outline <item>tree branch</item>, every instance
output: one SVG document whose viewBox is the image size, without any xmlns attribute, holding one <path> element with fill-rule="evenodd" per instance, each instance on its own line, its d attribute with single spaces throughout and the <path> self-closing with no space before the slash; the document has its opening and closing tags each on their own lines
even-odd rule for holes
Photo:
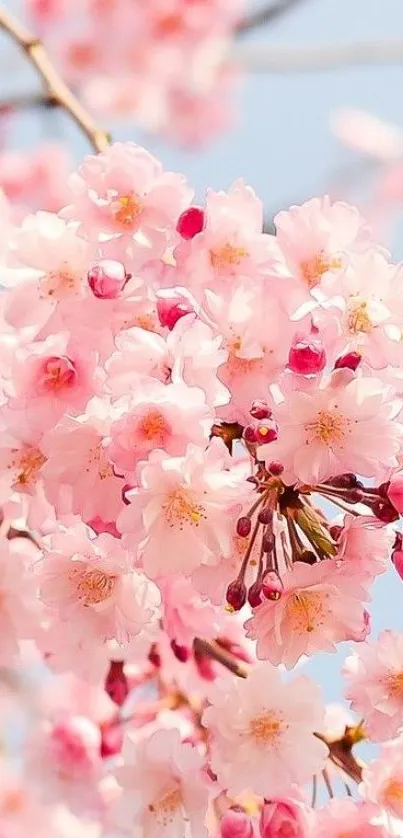
<svg viewBox="0 0 403 838">
<path fill-rule="evenodd" d="M 73 119 L 80 129 L 87 137 L 96 152 L 106 151 L 110 143 L 110 138 L 107 132 L 101 130 L 89 114 L 70 90 L 54 67 L 41 41 L 15 18 L 4 7 L 0 7 L 0 26 L 19 47 L 23 51 L 43 82 L 45 87 L 47 101 L 59 106 Z"/>
<path fill-rule="evenodd" d="M 329 71 L 357 66 L 378 66 L 392 64 L 399 64 L 403 62 L 403 39 L 398 39 L 391 41 L 379 41 L 332 45 L 300 47 L 274 47 L 268 44 L 256 43 L 234 44 L 232 57 L 244 65 L 246 70 L 263 73 L 282 74 L 305 72 Z"/>
<path fill-rule="evenodd" d="M 238 677 L 245 678 L 247 677 L 247 670 L 241 666 L 237 658 L 229 652 L 227 651 L 214 640 L 206 640 L 199 638 L 195 638 L 193 645 L 195 653 L 218 662 Z"/>
<path fill-rule="evenodd" d="M 240 21 L 235 30 L 235 35 L 241 37 L 247 34 L 251 31 L 257 28 L 273 22 L 280 18 L 286 13 L 293 10 L 302 0 L 277 0 L 269 4 L 254 12 L 247 17 Z"/>
</svg>

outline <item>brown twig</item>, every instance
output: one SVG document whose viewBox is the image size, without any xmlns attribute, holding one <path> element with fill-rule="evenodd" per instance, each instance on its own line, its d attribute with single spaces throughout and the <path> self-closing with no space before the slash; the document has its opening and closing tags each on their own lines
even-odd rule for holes
<svg viewBox="0 0 403 838">
<path fill-rule="evenodd" d="M 22 24 L 8 11 L 4 7 L 0 7 L 0 29 L 4 30 L 26 55 L 45 85 L 45 97 L 48 101 L 58 105 L 72 118 L 81 130 L 88 138 L 93 148 L 97 152 L 105 151 L 110 143 L 110 138 L 108 133 L 100 129 L 90 115 L 67 86 L 53 65 L 41 41 Z"/>
<path fill-rule="evenodd" d="M 196 654 L 202 655 L 210 659 L 218 662 L 234 674 L 242 678 L 247 678 L 247 670 L 241 666 L 237 658 L 227 651 L 214 640 L 206 640 L 199 638 L 195 638 L 193 645 Z"/>
<path fill-rule="evenodd" d="M 356 759 L 352 752 L 352 745 L 347 734 L 341 738 L 335 741 L 330 741 L 323 734 L 315 733 L 314 735 L 328 746 L 329 750 L 329 758 L 332 763 L 345 774 L 357 783 L 360 783 L 362 779 L 363 764 Z"/>
<path fill-rule="evenodd" d="M 240 21 L 234 33 L 238 36 L 242 36 L 259 27 L 275 21 L 283 16 L 287 12 L 292 10 L 302 0 L 277 0 L 252 13 L 247 17 Z"/>
</svg>

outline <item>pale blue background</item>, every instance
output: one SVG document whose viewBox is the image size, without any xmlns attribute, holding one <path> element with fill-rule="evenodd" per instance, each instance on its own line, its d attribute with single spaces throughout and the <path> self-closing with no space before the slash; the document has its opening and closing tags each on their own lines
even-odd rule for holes
<svg viewBox="0 0 403 838">
<path fill-rule="evenodd" d="M 115 138 L 131 138 L 144 143 L 163 161 L 165 167 L 185 172 L 201 198 L 207 185 L 219 188 L 227 188 L 236 177 L 243 176 L 261 195 L 269 213 L 292 202 L 299 202 L 325 190 L 336 172 L 354 159 L 341 149 L 329 131 L 329 116 L 332 110 L 346 106 L 366 109 L 403 127 L 403 66 L 352 68 L 325 73 L 280 76 L 272 75 L 247 76 L 239 97 L 240 114 L 238 127 L 206 149 L 195 154 L 174 148 L 154 139 L 147 139 L 133 127 L 114 133 Z M 305 0 L 296 10 L 285 15 L 280 21 L 250 37 L 264 40 L 269 45 L 306 45 L 403 36 L 403 0 Z M 20 117 L 13 138 L 15 146 L 28 148 L 51 133 L 57 138 L 68 137 L 77 159 L 88 150 L 88 144 L 63 114 L 52 113 L 40 122 L 36 113 Z M 374 635 L 385 626 L 402 629 L 403 581 L 392 571 L 375 584 L 372 613 Z M 23 90 L 25 84 L 35 88 L 35 78 L 23 65 L 24 59 L 16 50 L 10 51 L 0 40 L 0 95 Z M 332 701 L 340 696 L 339 667 L 347 650 L 342 648 L 337 656 L 321 655 L 305 667 L 322 682 L 326 699 Z M 396 258 L 403 257 L 402 243 L 395 251 Z M 18 4 L 9 0 L 8 7 L 15 9 Z"/>
</svg>

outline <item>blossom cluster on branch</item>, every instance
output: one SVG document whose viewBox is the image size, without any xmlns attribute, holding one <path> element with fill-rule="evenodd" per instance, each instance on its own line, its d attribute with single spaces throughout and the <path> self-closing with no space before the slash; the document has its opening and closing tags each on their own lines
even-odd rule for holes
<svg viewBox="0 0 403 838">
<path fill-rule="evenodd" d="M 1 297 L 0 503 L 2 507 L 0 566 L 0 663 L 4 668 L 41 660 L 53 677 L 36 688 L 36 716 L 26 742 L 19 776 L 0 781 L 0 826 L 5 836 L 23 835 L 35 820 L 42 835 L 119 834 L 149 838 L 213 836 L 232 838 L 387 837 L 403 817 L 403 635 L 387 630 L 369 643 L 371 589 L 375 578 L 390 568 L 403 577 L 403 548 L 398 523 L 403 506 L 402 364 L 403 346 L 402 268 L 375 242 L 355 207 L 318 197 L 276 215 L 276 237 L 262 232 L 263 206 L 251 188 L 240 179 L 225 193 L 208 190 L 203 207 L 195 204 L 193 191 L 182 175 L 166 171 L 147 151 L 131 142 L 117 143 L 101 154 L 86 157 L 69 182 L 67 204 L 58 213 L 38 212 L 18 224 L 2 201 L 1 280 L 8 287 Z M 303 674 L 287 674 L 318 651 L 332 652 L 344 640 L 353 644 L 344 669 L 347 698 L 356 717 L 338 717 L 335 730 L 316 683 Z M 343 799 L 316 810 L 309 802 L 309 785 L 322 777 L 331 794 L 338 777 L 359 783 L 361 800 Z M 363 738 L 382 745 L 379 754 L 365 767 L 352 751 Z"/>
</svg>

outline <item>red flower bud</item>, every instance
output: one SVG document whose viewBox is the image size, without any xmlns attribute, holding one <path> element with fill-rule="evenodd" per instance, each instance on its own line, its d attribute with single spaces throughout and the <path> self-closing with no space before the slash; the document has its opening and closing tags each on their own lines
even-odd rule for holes
<svg viewBox="0 0 403 838">
<path fill-rule="evenodd" d="M 203 209 L 198 206 L 193 206 L 184 211 L 180 216 L 177 223 L 177 230 L 184 240 L 188 240 L 192 239 L 204 229 L 205 221 L 205 214 Z"/>
<path fill-rule="evenodd" d="M 282 582 L 277 573 L 273 571 L 269 571 L 265 576 L 263 580 L 262 591 L 265 598 L 273 601 L 278 600 L 281 596 L 283 592 L 283 586 Z"/>
<path fill-rule="evenodd" d="M 168 328 L 171 331 L 181 317 L 194 312 L 194 308 L 191 302 L 185 295 L 173 294 L 170 296 L 159 296 L 156 303 L 159 320 L 161 325 Z"/>
<path fill-rule="evenodd" d="M 356 370 L 361 361 L 361 355 L 358 353 L 352 351 L 345 354 L 337 359 L 334 365 L 334 369 L 348 368 L 353 371 Z"/>
<path fill-rule="evenodd" d="M 94 267 L 89 270 L 87 277 L 89 285 L 94 295 L 100 299 L 113 299 L 117 298 L 123 289 L 130 277 L 126 272 L 124 266 L 120 262 L 112 260 L 100 260 Z"/>
<path fill-rule="evenodd" d="M 262 420 L 268 418 L 273 414 L 267 403 L 263 400 L 255 400 L 252 404 L 250 411 L 251 416 L 258 420 Z"/>
<path fill-rule="evenodd" d="M 242 579 L 235 579 L 227 588 L 226 598 L 229 605 L 236 611 L 240 611 L 246 602 L 247 592 L 245 584 Z"/>
<path fill-rule="evenodd" d="M 121 661 L 111 661 L 109 670 L 105 682 L 105 690 L 111 699 L 113 701 L 119 706 L 123 705 L 129 692 L 129 687 L 127 678 L 124 672 L 124 663 Z"/>
<path fill-rule="evenodd" d="M 190 652 L 188 648 L 184 646 L 179 645 L 175 640 L 172 640 L 170 645 L 173 652 L 175 656 L 180 662 L 184 663 L 188 660 Z"/>
<path fill-rule="evenodd" d="M 313 375 L 323 370 L 326 364 L 326 356 L 322 341 L 319 337 L 300 335 L 296 335 L 289 352 L 288 365 L 293 372 L 302 375 Z"/>
<path fill-rule="evenodd" d="M 250 817 L 242 810 L 238 811 L 234 809 L 229 809 L 223 816 L 220 822 L 220 838 L 253 838 L 253 825 Z"/>
<path fill-rule="evenodd" d="M 248 516 L 243 516 L 238 519 L 236 527 L 236 531 L 238 536 L 242 537 L 246 537 L 250 534 L 251 528 L 251 520 Z"/>
<path fill-rule="evenodd" d="M 403 472 L 399 472 L 393 475 L 392 475 L 387 491 L 387 496 L 395 509 L 401 514 L 403 514 Z"/>
</svg>

